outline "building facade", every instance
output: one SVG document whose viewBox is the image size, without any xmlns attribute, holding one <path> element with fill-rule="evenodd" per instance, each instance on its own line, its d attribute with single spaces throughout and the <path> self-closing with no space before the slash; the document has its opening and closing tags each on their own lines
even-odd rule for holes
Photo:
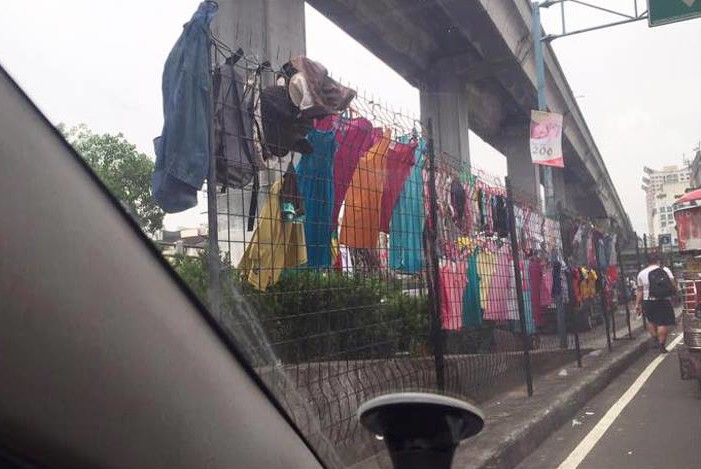
<svg viewBox="0 0 701 469">
<path fill-rule="evenodd" d="M 187 228 L 174 231 L 160 230 L 156 233 L 153 239 L 155 243 L 161 251 L 164 257 L 170 259 L 176 256 L 180 255 L 188 257 L 196 257 L 203 253 L 207 245 L 208 239 L 208 231 L 206 227 L 200 227 L 198 228 Z"/>
<path fill-rule="evenodd" d="M 691 164 L 691 187 L 696 188 L 701 187 L 701 149 L 697 149 L 693 160 Z"/>
<path fill-rule="evenodd" d="M 656 246 L 660 235 L 671 235 L 672 245 L 677 246 L 677 237 L 672 206 L 676 199 L 682 196 L 688 188 L 692 186 L 691 176 L 692 170 L 688 165 L 678 166 L 666 166 L 659 170 L 644 167 L 643 188 L 646 194 L 646 202 L 648 229 L 649 237 L 651 245 Z"/>
</svg>

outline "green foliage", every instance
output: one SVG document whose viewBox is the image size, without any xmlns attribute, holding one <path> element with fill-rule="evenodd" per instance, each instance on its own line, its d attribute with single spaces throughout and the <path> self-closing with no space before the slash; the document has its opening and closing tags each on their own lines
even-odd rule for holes
<svg viewBox="0 0 701 469">
<path fill-rule="evenodd" d="M 343 274 L 335 272 L 322 272 L 311 270 L 300 270 L 285 273 L 278 283 L 264 292 L 252 292 L 250 287 L 243 286 L 243 291 L 261 316 L 266 331 L 280 358 L 287 362 L 310 361 L 324 359 L 339 360 L 386 357 L 399 353 L 417 354 L 425 350 L 428 333 L 428 319 L 427 302 L 425 298 L 408 296 L 402 289 L 401 283 L 376 276 Z"/>
<path fill-rule="evenodd" d="M 356 275 L 302 269 L 283 273 L 278 283 L 263 292 L 256 290 L 243 280 L 239 272 L 231 270 L 222 274 L 222 308 L 231 310 L 240 307 L 240 297 L 235 291 L 244 296 L 256 313 L 278 357 L 286 363 L 322 360 L 340 360 L 387 357 L 396 354 L 423 354 L 427 349 L 429 325 L 427 298 L 410 296 L 403 290 L 401 282 L 377 276 Z M 207 256 L 203 254 L 195 258 L 178 256 L 173 259 L 174 268 L 206 305 L 207 295 Z"/>
<path fill-rule="evenodd" d="M 173 257 L 171 261 L 173 267 L 182 279 L 187 283 L 190 288 L 205 305 L 207 298 L 207 289 L 209 278 L 207 267 L 207 254 L 203 252 L 197 257 L 190 257 L 180 254 Z"/>
<path fill-rule="evenodd" d="M 58 125 L 59 129 L 69 142 L 86 161 L 112 193 L 118 198 L 146 232 L 153 233 L 162 227 L 164 213 L 156 204 L 151 196 L 151 178 L 154 168 L 154 163 L 147 155 L 138 152 L 135 146 L 127 141 L 121 133 L 115 135 L 109 134 L 96 134 L 83 125 L 68 129 L 63 125 Z"/>
</svg>

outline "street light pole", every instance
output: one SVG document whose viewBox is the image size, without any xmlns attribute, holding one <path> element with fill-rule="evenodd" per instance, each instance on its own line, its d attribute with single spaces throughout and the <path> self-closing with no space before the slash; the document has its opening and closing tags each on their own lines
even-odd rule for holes
<svg viewBox="0 0 701 469">
<path fill-rule="evenodd" d="M 532 24 L 534 47 L 534 54 L 536 69 L 536 78 L 538 110 L 543 111 L 547 111 L 547 103 L 545 91 L 545 74 L 543 52 L 543 39 L 540 12 L 540 4 L 537 0 L 532 3 Z M 546 216 L 555 216 L 554 190 L 552 168 L 543 164 L 542 169 L 543 178 L 542 183 L 544 187 L 545 197 L 544 203 Z M 534 165 L 536 188 L 536 197 L 540 200 L 540 187 L 541 179 L 540 177 L 541 165 Z"/>
</svg>

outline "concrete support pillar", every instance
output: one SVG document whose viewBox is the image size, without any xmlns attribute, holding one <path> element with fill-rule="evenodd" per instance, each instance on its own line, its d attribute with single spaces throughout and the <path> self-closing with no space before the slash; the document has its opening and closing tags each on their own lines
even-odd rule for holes
<svg viewBox="0 0 701 469">
<path fill-rule="evenodd" d="M 570 210 L 586 217 L 597 218 L 606 216 L 606 212 L 599 196 L 593 189 L 591 185 L 586 185 L 578 182 L 576 183 L 568 183 L 566 188 L 567 198 Z"/>
<path fill-rule="evenodd" d="M 568 202 L 567 189 L 565 179 L 564 169 L 560 168 L 553 168 L 552 171 L 555 206 L 557 210 L 571 211 L 571 208 Z"/>
<path fill-rule="evenodd" d="M 512 185 L 513 190 L 516 197 L 537 206 L 540 199 L 540 191 L 539 182 L 536 177 L 535 169 L 531 159 L 529 145 L 529 130 L 527 125 L 502 129 L 497 146 L 507 159 L 507 172 Z"/>
<path fill-rule="evenodd" d="M 452 156 L 458 161 L 469 164 L 470 160 L 469 139 L 469 118 L 467 96 L 464 80 L 458 77 L 453 59 L 446 58 L 440 60 L 433 65 L 424 78 L 424 85 L 420 93 L 421 119 L 425 125 L 430 117 L 433 122 L 433 135 L 436 152 L 444 152 Z"/>
<path fill-rule="evenodd" d="M 248 54 L 254 55 L 261 60 L 269 60 L 275 69 L 288 61 L 291 57 L 305 53 L 305 31 L 304 0 L 218 0 L 219 11 L 212 24 L 212 31 L 215 36 L 235 51 L 239 46 Z"/>
</svg>

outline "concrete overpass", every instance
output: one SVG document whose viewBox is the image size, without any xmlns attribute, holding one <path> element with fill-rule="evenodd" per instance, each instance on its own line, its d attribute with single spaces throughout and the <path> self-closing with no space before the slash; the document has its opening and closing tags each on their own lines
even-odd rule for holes
<svg viewBox="0 0 701 469">
<path fill-rule="evenodd" d="M 507 157 L 508 174 L 519 191 L 533 198 L 539 191 L 529 153 L 528 132 L 530 110 L 537 108 L 530 4 L 528 0 L 309 0 L 310 4 L 354 38 L 421 91 L 421 120 L 433 117 L 436 147 L 466 162 L 470 161 L 468 127 Z M 625 235 L 632 236 L 632 227 L 589 129 L 551 46 L 547 45 L 544 51 L 547 102 L 550 110 L 564 114 L 563 147 L 566 169 L 554 169 L 554 185 L 557 202 L 568 209 L 588 217 L 608 217 L 615 220 Z M 232 44 L 245 38 L 260 55 L 282 62 L 291 55 L 304 52 L 304 0 L 219 0 L 221 10 L 213 29 L 220 38 Z"/>
</svg>

